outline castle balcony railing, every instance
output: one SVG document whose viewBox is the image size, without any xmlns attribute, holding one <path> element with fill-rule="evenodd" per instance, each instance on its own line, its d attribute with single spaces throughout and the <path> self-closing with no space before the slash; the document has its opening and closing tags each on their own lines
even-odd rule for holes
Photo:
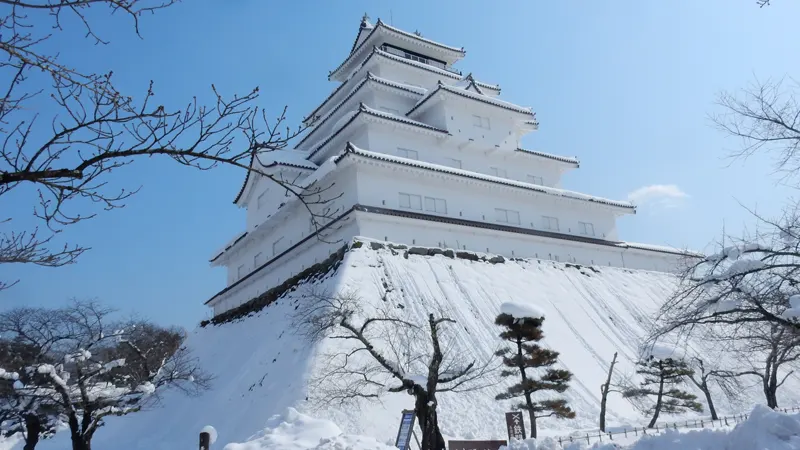
<svg viewBox="0 0 800 450">
<path fill-rule="evenodd" d="M 446 63 L 406 50 L 386 44 L 384 44 L 379 47 L 381 50 L 391 54 L 397 56 L 431 66 L 461 76 L 461 72 L 446 65 Z"/>
</svg>

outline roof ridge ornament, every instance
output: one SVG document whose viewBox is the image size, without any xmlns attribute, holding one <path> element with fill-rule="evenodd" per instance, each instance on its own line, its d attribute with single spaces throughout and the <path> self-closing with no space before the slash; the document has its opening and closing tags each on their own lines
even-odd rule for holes
<svg viewBox="0 0 800 450">
<path fill-rule="evenodd" d="M 366 27 L 370 19 L 369 15 L 365 12 L 361 20 L 361 27 Z"/>
</svg>

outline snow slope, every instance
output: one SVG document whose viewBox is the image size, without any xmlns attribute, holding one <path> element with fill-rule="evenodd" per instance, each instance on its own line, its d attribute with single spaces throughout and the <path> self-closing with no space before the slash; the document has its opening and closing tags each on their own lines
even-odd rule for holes
<svg viewBox="0 0 800 450">
<path fill-rule="evenodd" d="M 356 290 L 364 302 L 381 302 L 382 297 L 403 310 L 410 320 L 423 320 L 432 309 L 441 307 L 464 328 L 456 350 L 487 357 L 501 344 L 494 321 L 503 303 L 528 304 L 546 312 L 544 324 L 545 344 L 561 352 L 560 364 L 574 373 L 571 389 L 564 394 L 578 414 L 574 420 L 541 420 L 539 424 L 543 435 L 563 435 L 574 429 L 596 428 L 600 387 L 614 352 L 619 352 L 618 373 L 631 374 L 650 315 L 670 293 L 675 279 L 667 274 L 606 267 L 585 267 L 540 260 L 510 260 L 494 263 L 438 255 L 425 256 L 387 248 L 373 249 L 369 244 L 350 249 L 334 273 L 317 281 L 302 284 L 256 314 L 235 322 L 195 329 L 187 341 L 206 369 L 216 376 L 211 390 L 193 399 L 169 392 L 158 409 L 109 420 L 107 425 L 96 434 L 94 448 L 137 449 L 174 449 L 195 446 L 198 430 L 211 423 L 220 434 L 215 449 L 232 442 L 245 442 L 258 438 L 273 416 L 284 413 L 290 408 L 337 424 L 345 433 L 374 437 L 380 443 L 393 444 L 402 409 L 413 409 L 412 397 L 402 393 L 387 395 L 381 404 L 363 404 L 359 407 L 320 407 L 307 402 L 306 378 L 320 369 L 319 352 L 340 342 L 328 340 L 314 346 L 295 335 L 287 317 L 308 288 L 344 292 Z M 443 393 L 440 398 L 440 422 L 446 438 L 506 438 L 504 414 L 511 405 L 493 400 L 506 386 L 502 381 L 484 390 L 460 395 Z M 608 421 L 611 426 L 643 422 L 645 418 L 621 395 L 610 395 Z M 717 408 L 720 414 L 739 412 L 763 400 L 757 386 L 752 386 L 732 405 L 718 395 Z M 781 395 L 786 406 L 800 402 L 800 382 L 790 378 Z M 63 435 L 41 445 L 41 449 L 62 448 L 67 436 Z"/>
</svg>

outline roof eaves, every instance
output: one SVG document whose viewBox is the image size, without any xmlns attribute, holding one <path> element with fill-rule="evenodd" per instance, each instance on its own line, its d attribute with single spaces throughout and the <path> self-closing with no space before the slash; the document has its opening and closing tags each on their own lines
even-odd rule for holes
<svg viewBox="0 0 800 450">
<path fill-rule="evenodd" d="M 458 48 L 446 45 L 405 31 L 386 24 L 379 19 L 378 18 L 375 28 L 381 26 L 388 30 L 402 35 L 409 38 L 423 42 L 427 44 L 460 54 L 461 58 L 465 56 L 466 52 L 462 46 L 462 48 Z"/>
<path fill-rule="evenodd" d="M 514 150 L 523 154 L 529 154 L 550 159 L 574 165 L 575 167 L 579 167 L 579 160 L 576 158 L 557 155 L 526 149 L 520 148 Z"/>
<path fill-rule="evenodd" d="M 347 154 L 353 154 L 364 157 L 418 168 L 442 173 L 446 173 L 478 180 L 520 188 L 560 197 L 581 201 L 603 204 L 628 210 L 636 210 L 635 206 L 627 202 L 623 202 L 600 198 L 586 195 L 582 198 L 577 196 L 561 195 L 553 192 L 548 188 L 512 180 L 506 180 L 496 177 L 478 174 L 429 163 L 422 163 L 417 161 L 366 151 L 353 147 Z"/>
<path fill-rule="evenodd" d="M 464 90 L 451 87 L 447 85 L 442 85 L 441 87 L 446 91 L 463 97 L 468 98 L 487 104 L 520 113 L 522 114 L 534 116 L 534 114 L 530 109 L 515 105 L 506 102 L 500 101 L 490 97 L 484 98 L 479 98 Z"/>
</svg>

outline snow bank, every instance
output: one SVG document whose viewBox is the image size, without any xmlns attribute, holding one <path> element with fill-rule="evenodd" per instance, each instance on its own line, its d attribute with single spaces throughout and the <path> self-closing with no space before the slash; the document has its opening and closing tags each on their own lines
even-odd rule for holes
<svg viewBox="0 0 800 450">
<path fill-rule="evenodd" d="M 654 345 L 647 348 L 645 353 L 645 357 L 646 356 L 661 360 L 668 359 L 675 359 L 673 360 L 682 359 L 685 357 L 685 352 L 681 349 L 670 346 L 664 345 Z"/>
<path fill-rule="evenodd" d="M 244 443 L 232 443 L 225 446 L 223 450 L 304 450 L 308 449 L 331 450 L 387 450 L 396 448 L 383 444 L 370 437 L 343 434 L 339 427 L 329 420 L 316 419 L 300 413 L 295 408 L 289 408 L 283 416 L 274 417 L 269 421 L 275 425 L 266 428 L 259 437 Z"/>
<path fill-rule="evenodd" d="M 543 310 L 533 305 L 511 302 L 506 302 L 501 305 L 500 309 L 501 313 L 510 315 L 516 318 L 544 318 L 545 314 Z"/>
<path fill-rule="evenodd" d="M 198 429 L 212 423 L 221 435 L 214 449 L 220 450 L 229 442 L 252 443 L 271 417 L 293 408 L 300 413 L 332 421 L 347 435 L 371 436 L 381 443 L 394 442 L 403 409 L 414 409 L 414 399 L 404 392 L 387 394 L 379 403 L 363 403 L 357 407 L 312 404 L 314 393 L 307 381 L 326 367 L 323 352 L 341 348 L 341 340 L 324 340 L 314 345 L 296 334 L 288 317 L 310 289 L 332 292 L 357 292 L 365 308 L 392 305 L 409 321 L 425 323 L 429 312 L 441 309 L 458 322 L 454 351 L 479 359 L 490 356 L 503 344 L 494 321 L 504 302 L 528 305 L 534 292 L 536 306 L 547 313 L 542 344 L 559 352 L 559 366 L 575 374 L 568 390 L 563 394 L 578 416 L 568 420 L 542 419 L 538 424 L 540 437 L 567 435 L 576 429 L 596 429 L 599 410 L 600 385 L 605 379 L 614 352 L 619 352 L 615 371 L 621 376 L 634 375 L 642 341 L 650 328 L 652 315 L 675 288 L 675 278 L 670 274 L 606 267 L 587 272 L 555 261 L 516 260 L 493 264 L 443 256 L 422 256 L 385 248 L 374 250 L 368 245 L 350 250 L 332 275 L 300 286 L 261 311 L 239 321 L 193 330 L 185 342 L 213 378 L 211 390 L 190 398 L 175 391 L 165 391 L 158 408 L 122 417 L 110 417 L 94 437 L 94 447 L 121 450 L 174 450 L 196 441 Z M 506 390 L 512 379 L 491 379 L 487 389 L 459 394 L 446 393 L 437 397 L 443 435 L 453 439 L 506 439 L 504 414 L 513 404 L 495 400 L 496 395 Z M 646 423 L 647 419 L 623 396 L 612 394 L 608 400 L 608 426 Z M 735 414 L 765 400 L 757 385 L 747 387 L 732 403 L 714 387 L 719 415 Z M 787 405 L 800 404 L 800 383 L 791 377 L 781 389 L 781 402 Z M 68 433 L 41 442 L 36 450 L 61 450 L 68 447 Z M 283 422 L 298 424 L 286 418 L 270 426 L 274 436 Z M 692 351 L 703 352 L 703 343 L 691 342 Z M 681 416 L 665 416 L 663 421 L 680 421 Z M 688 390 L 702 398 L 702 393 L 687 385 Z M 335 443 L 356 438 L 337 437 Z M 339 436 L 331 431 L 324 438 Z"/>
</svg>

